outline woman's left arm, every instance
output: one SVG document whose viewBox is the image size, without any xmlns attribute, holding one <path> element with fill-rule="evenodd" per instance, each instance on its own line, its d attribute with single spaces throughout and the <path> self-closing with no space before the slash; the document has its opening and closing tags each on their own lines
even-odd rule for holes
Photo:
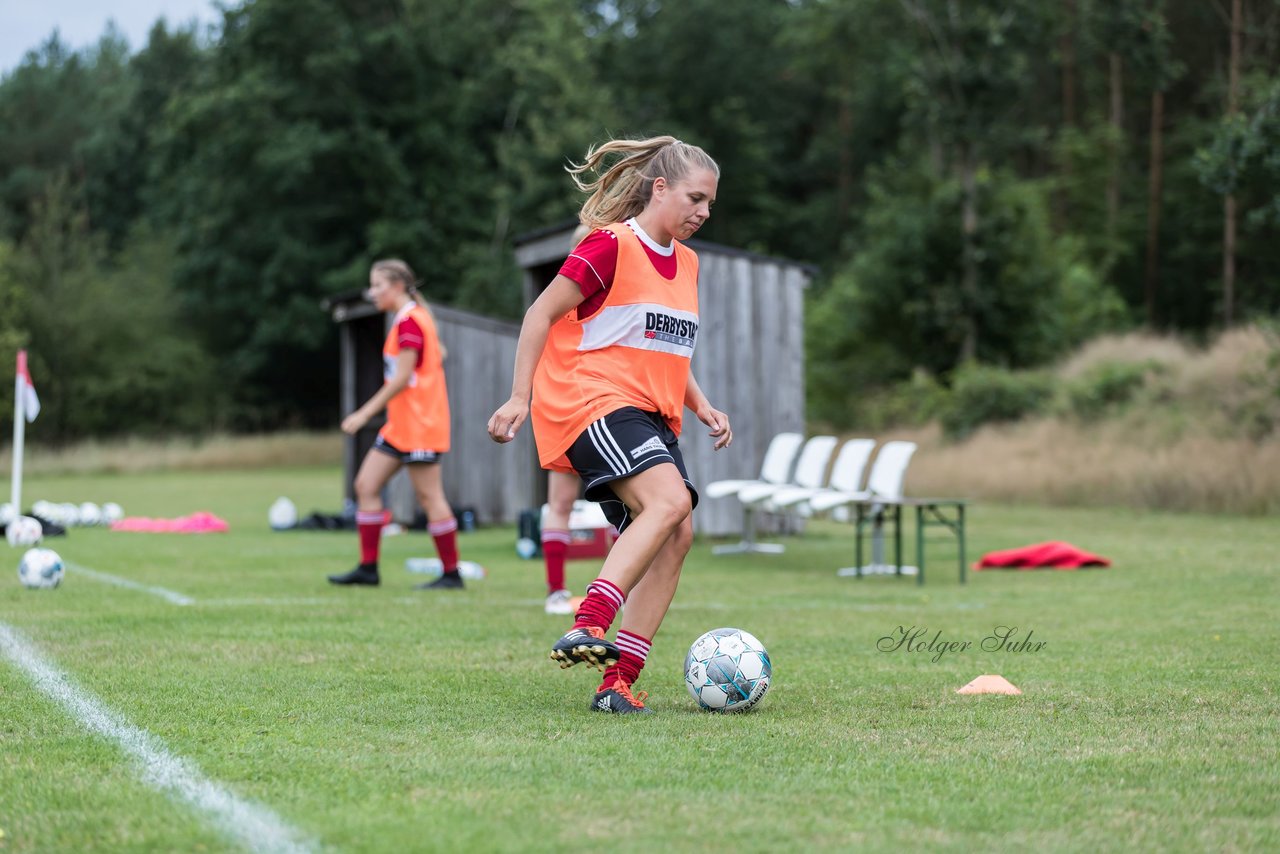
<svg viewBox="0 0 1280 854">
<path fill-rule="evenodd" d="M 690 366 L 686 387 L 684 405 L 695 414 L 701 422 L 711 428 L 709 435 L 715 439 L 714 449 L 717 450 L 729 446 L 732 440 L 732 433 L 728 416 L 711 405 L 700 388 Z"/>
</svg>

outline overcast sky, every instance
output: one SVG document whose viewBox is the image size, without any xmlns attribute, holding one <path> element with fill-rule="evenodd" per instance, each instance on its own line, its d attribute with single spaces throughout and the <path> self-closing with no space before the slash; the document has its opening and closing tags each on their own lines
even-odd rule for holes
<svg viewBox="0 0 1280 854">
<path fill-rule="evenodd" d="M 26 52 L 37 47 L 57 28 L 63 41 L 76 50 L 95 44 L 110 20 L 114 20 L 135 52 L 145 45 L 147 33 L 157 19 L 164 16 L 172 27 L 195 19 L 203 25 L 222 20 L 211 0 L 0 0 L 0 75 L 12 71 L 21 61 Z"/>
</svg>

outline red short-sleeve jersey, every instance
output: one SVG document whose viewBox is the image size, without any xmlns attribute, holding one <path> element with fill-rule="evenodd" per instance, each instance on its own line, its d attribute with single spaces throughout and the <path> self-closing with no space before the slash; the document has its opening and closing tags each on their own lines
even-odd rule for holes
<svg viewBox="0 0 1280 854">
<path fill-rule="evenodd" d="M 572 251 L 558 272 L 578 284 L 584 298 L 577 310 L 577 319 L 584 319 L 593 315 L 602 305 L 613 282 L 617 266 L 618 251 L 617 238 L 613 232 L 606 229 L 596 229 L 581 241 Z M 663 254 L 654 250 L 633 220 L 627 220 L 626 225 L 641 238 L 640 243 L 654 268 L 663 278 L 673 279 L 678 271 L 675 253 Z"/>
</svg>

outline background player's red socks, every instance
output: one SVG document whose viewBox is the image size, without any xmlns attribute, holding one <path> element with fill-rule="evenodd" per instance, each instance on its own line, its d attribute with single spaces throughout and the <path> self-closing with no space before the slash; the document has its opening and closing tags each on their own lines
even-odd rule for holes
<svg viewBox="0 0 1280 854">
<path fill-rule="evenodd" d="M 360 544 L 362 564 L 377 564 L 379 557 L 380 538 L 382 527 L 390 521 L 390 512 L 385 510 L 359 511 L 355 515 Z"/>
<path fill-rule="evenodd" d="M 452 572 L 457 570 L 459 561 L 456 534 L 458 525 L 455 517 L 451 516 L 437 522 L 431 522 L 428 526 L 428 531 L 433 537 L 437 552 L 445 572 Z"/>
<path fill-rule="evenodd" d="M 546 529 L 542 531 L 541 539 L 546 568 L 546 578 L 549 593 L 564 589 L 565 565 L 567 551 L 570 540 L 570 532 L 565 529 Z"/>
</svg>

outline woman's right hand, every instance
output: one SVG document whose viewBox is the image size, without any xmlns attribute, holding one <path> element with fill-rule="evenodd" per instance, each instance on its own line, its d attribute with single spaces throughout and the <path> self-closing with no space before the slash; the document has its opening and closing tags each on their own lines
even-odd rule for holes
<svg viewBox="0 0 1280 854">
<path fill-rule="evenodd" d="M 518 430 L 528 417 L 529 411 L 529 403 L 513 397 L 496 410 L 488 423 L 488 431 L 491 438 L 497 443 L 507 443 L 514 439 Z"/>
<path fill-rule="evenodd" d="M 367 424 L 370 419 L 362 410 L 358 410 L 342 420 L 341 424 L 341 428 L 343 432 L 349 435 L 355 435 Z"/>
</svg>

